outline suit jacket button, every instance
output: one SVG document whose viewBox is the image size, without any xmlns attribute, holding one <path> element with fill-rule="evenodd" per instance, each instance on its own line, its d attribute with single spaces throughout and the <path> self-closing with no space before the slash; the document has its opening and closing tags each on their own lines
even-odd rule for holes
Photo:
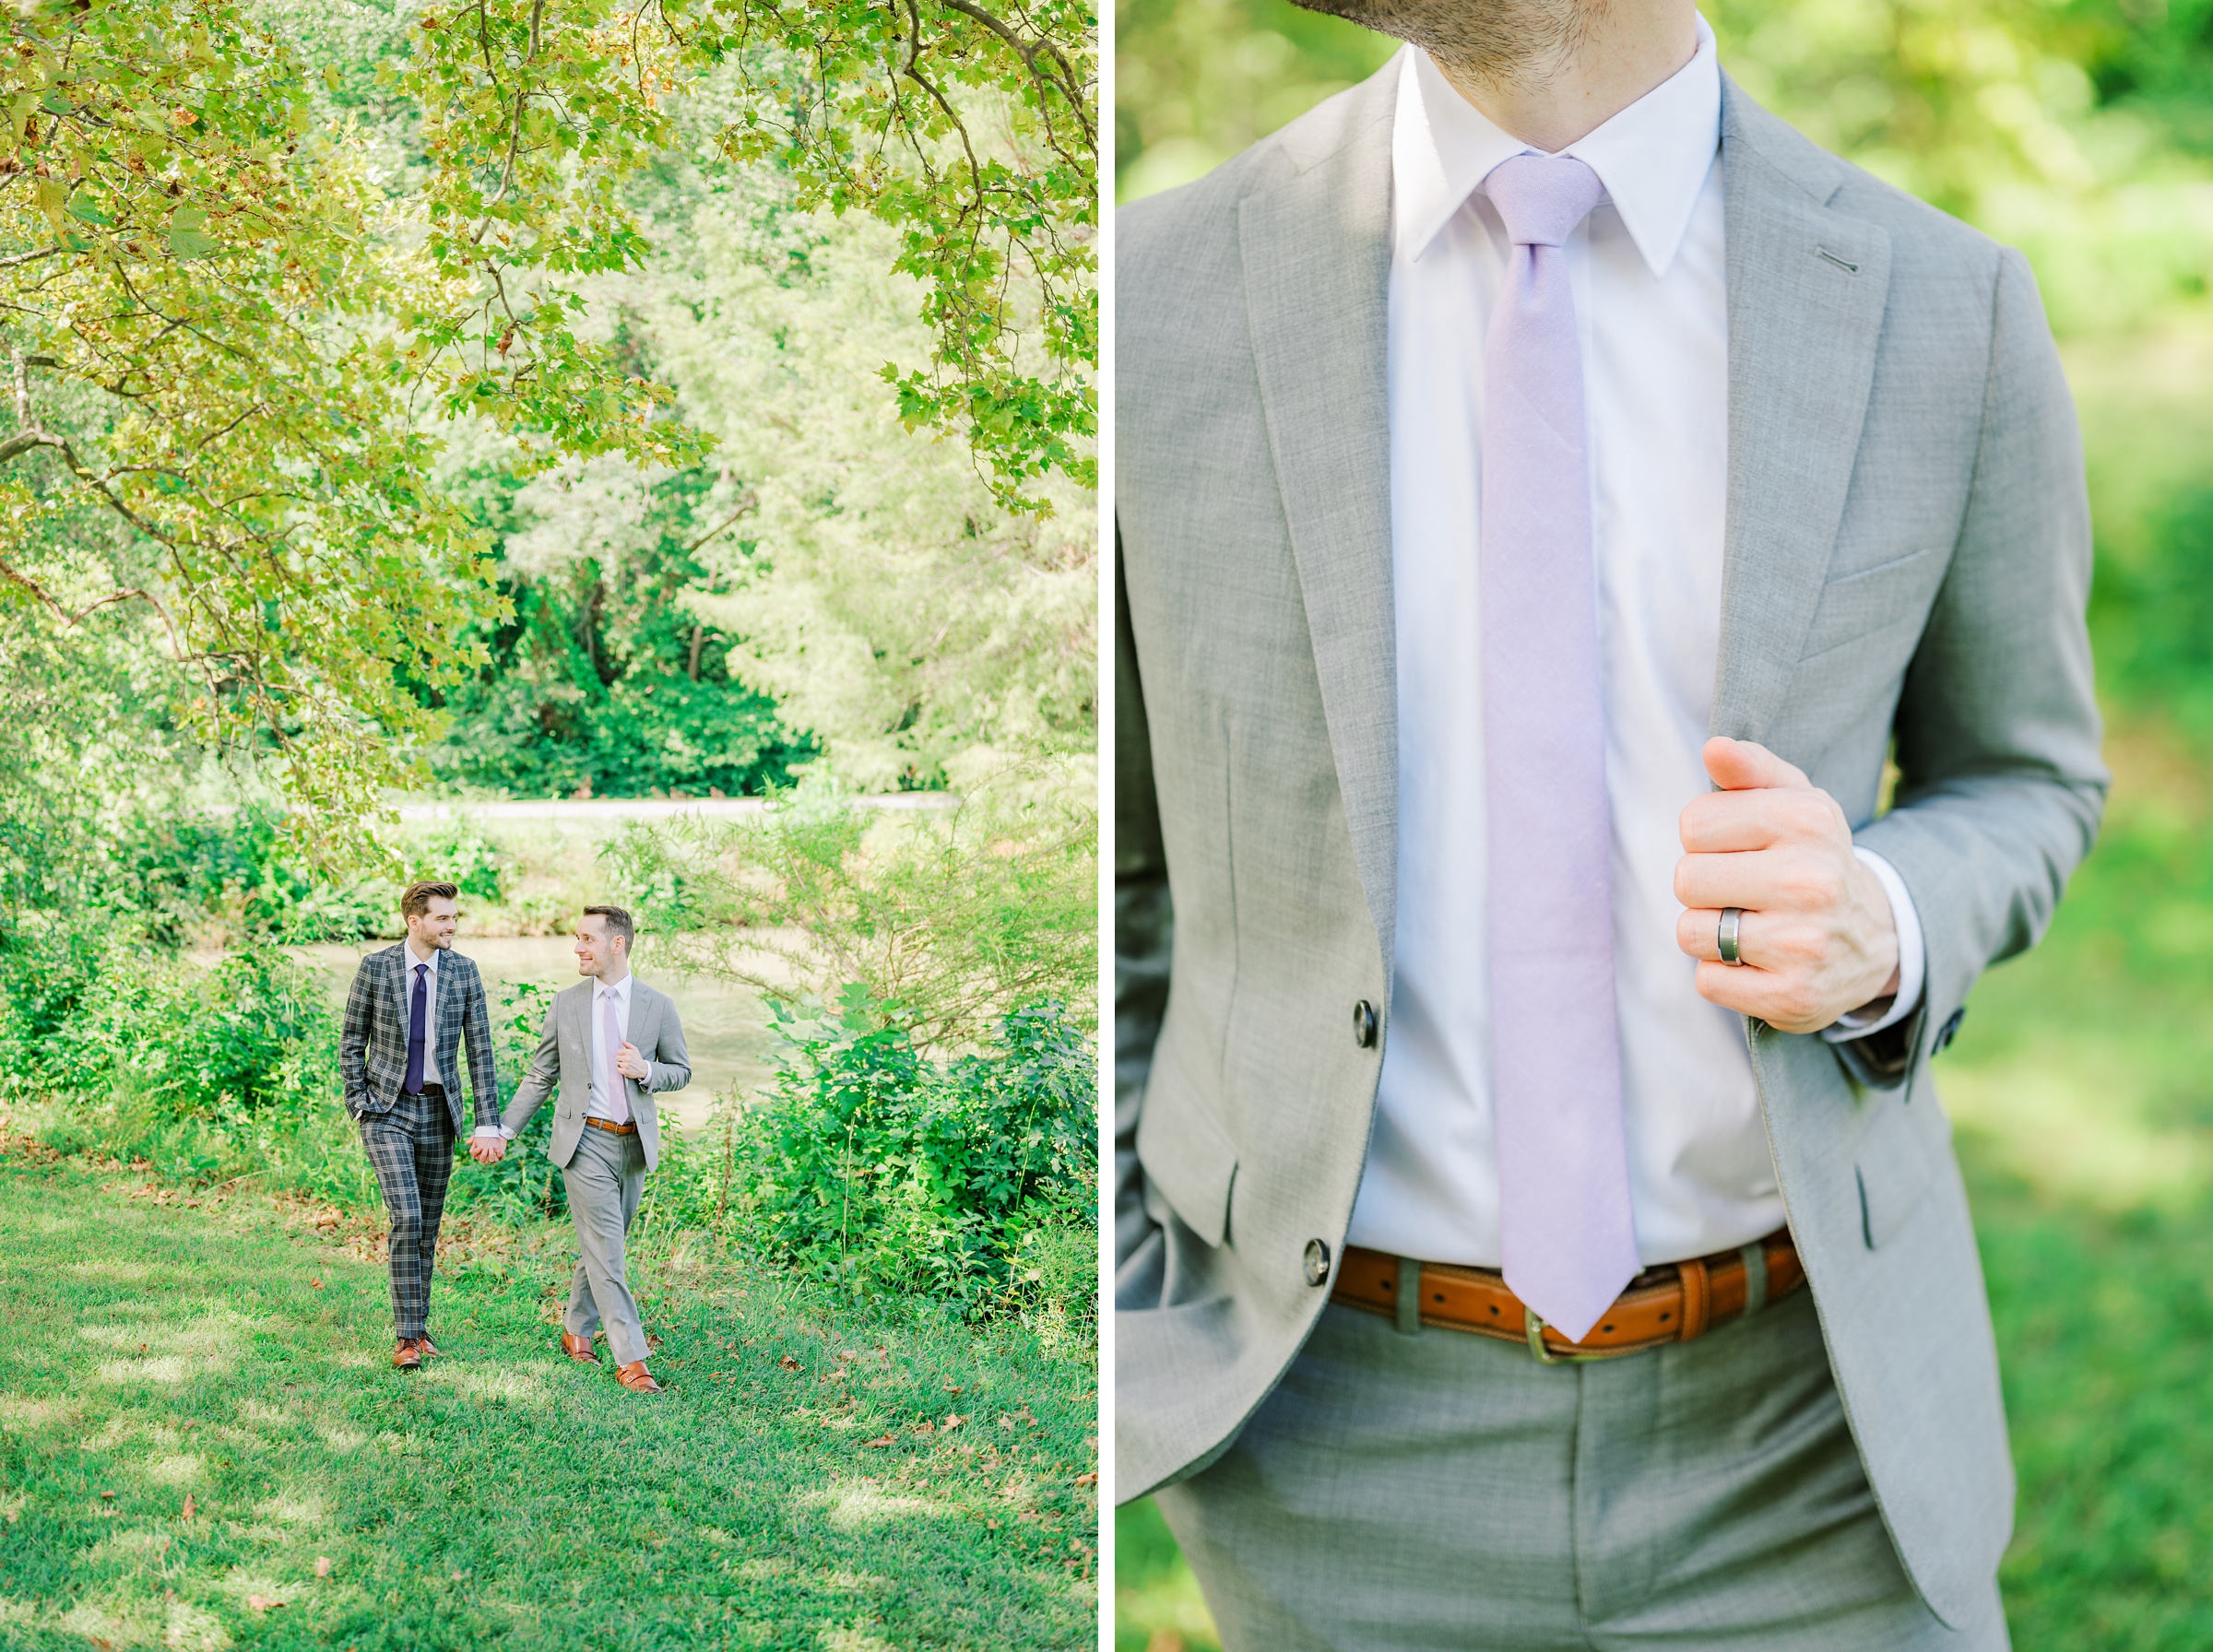
<svg viewBox="0 0 2213 1652">
<path fill-rule="evenodd" d="M 1318 1287 L 1327 1283 L 1331 1271 L 1331 1250 L 1324 1241 L 1317 1237 L 1308 1241 L 1304 1254 L 1304 1269 L 1306 1280 L 1310 1286 Z"/>
<path fill-rule="evenodd" d="M 1353 1023 L 1356 1044 L 1363 1049 L 1375 1047 L 1378 1035 L 1378 1020 L 1372 1003 L 1363 998 L 1355 1005 L 1353 1012 Z"/>
<path fill-rule="evenodd" d="M 1948 1046 L 1955 1037 L 1964 1019 L 1966 1009 L 1962 1007 L 1956 1009 L 1942 1024 L 1934 1041 L 1932 1054 L 1940 1053 Z"/>
</svg>

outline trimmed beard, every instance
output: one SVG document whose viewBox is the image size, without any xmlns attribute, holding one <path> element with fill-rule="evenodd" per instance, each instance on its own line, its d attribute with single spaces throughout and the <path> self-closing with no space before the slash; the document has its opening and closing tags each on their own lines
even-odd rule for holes
<svg viewBox="0 0 2213 1652">
<path fill-rule="evenodd" d="M 1554 66 L 1569 58 L 1587 41 L 1611 0 L 1293 0 L 1303 8 L 1335 17 L 1421 47 L 1455 77 L 1493 85 L 1510 82 L 1539 88 L 1550 79 Z"/>
</svg>

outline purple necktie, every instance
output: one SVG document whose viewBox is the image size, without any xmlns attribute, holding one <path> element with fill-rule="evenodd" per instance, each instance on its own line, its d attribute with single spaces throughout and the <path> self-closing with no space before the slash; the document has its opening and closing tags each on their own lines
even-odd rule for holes
<svg viewBox="0 0 2213 1652">
<path fill-rule="evenodd" d="M 1486 800 L 1492 1067 L 1504 1278 L 1542 1319 L 1580 1341 L 1639 1268 L 1629 1200 L 1615 1009 L 1608 804 L 1582 369 L 1574 299 L 1562 245 L 1604 194 L 1598 176 L 1580 159 L 1522 154 L 1494 168 L 1483 185 L 1514 244 L 1485 341 L 1479 569 Z"/>
<path fill-rule="evenodd" d="M 424 1088 L 425 1052 L 427 1037 L 427 964 L 418 963 L 410 999 L 408 1042 L 403 1092 L 411 1095 L 420 1093 Z"/>
<path fill-rule="evenodd" d="M 630 1116 L 625 1082 L 618 1063 L 622 1040 L 617 1019 L 614 989 L 603 989 L 601 996 L 603 1021 L 602 1037 L 606 1051 L 610 1107 L 615 1124 L 627 1123 Z"/>
</svg>

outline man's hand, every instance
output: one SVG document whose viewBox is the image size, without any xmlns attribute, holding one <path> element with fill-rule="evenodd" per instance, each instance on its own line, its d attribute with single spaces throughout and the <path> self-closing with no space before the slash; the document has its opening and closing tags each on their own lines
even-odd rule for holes
<svg viewBox="0 0 2213 1652">
<path fill-rule="evenodd" d="M 1699 961 L 1695 982 L 1701 997 L 1788 1032 L 1812 1032 L 1898 989 L 1899 953 L 1890 906 L 1880 880 L 1853 853 L 1850 827 L 1840 806 L 1800 771 L 1757 744 L 1716 737 L 1705 745 L 1702 761 L 1720 791 L 1697 797 L 1682 812 L 1679 833 L 1686 852 L 1676 869 L 1674 891 L 1686 909 L 1677 919 L 1680 950 Z M 1719 962 L 1718 928 L 1725 907 L 1740 908 L 1739 966 Z"/>
<path fill-rule="evenodd" d="M 651 1068 L 633 1044 L 624 1042 L 621 1045 L 616 1063 L 618 1071 L 629 1078 L 641 1081 L 649 1080 Z"/>
<path fill-rule="evenodd" d="M 469 1145 L 470 1155 L 479 1163 L 488 1165 L 498 1162 L 503 1158 L 507 1147 L 504 1139 L 494 1137 L 472 1137 Z"/>
</svg>

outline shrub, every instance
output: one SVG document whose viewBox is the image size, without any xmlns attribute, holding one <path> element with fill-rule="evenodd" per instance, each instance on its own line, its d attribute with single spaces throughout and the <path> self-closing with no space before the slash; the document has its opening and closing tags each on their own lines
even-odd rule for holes
<svg viewBox="0 0 2213 1652">
<path fill-rule="evenodd" d="M 979 1045 L 1012 1009 L 1046 999 L 1086 1007 L 1095 980 L 1096 818 L 1085 803 L 1048 789 L 1032 792 L 1008 783 L 941 808 L 890 813 L 867 808 L 821 785 L 778 794 L 763 814 L 732 820 L 683 815 L 662 822 L 633 821 L 600 852 L 665 960 L 688 972 L 737 982 L 787 1005 L 858 982 L 876 1002 L 900 1004 L 913 1043 L 937 1053 Z"/>
<path fill-rule="evenodd" d="M 942 1065 L 917 1049 L 897 1009 L 852 988 L 834 1017 L 779 1011 L 777 1024 L 791 1055 L 768 1095 L 726 1120 L 730 1182 L 728 1218 L 741 1239 L 764 1254 L 860 1294 L 888 1298 L 932 1297 L 975 1318 L 1020 1309 L 1052 1271 L 1052 1289 L 1066 1291 L 1068 1232 L 1092 1228 L 1096 1170 L 1094 1050 L 1059 1005 L 1044 1001 L 1005 1016 L 990 1047 Z"/>
<path fill-rule="evenodd" d="M 479 822 L 464 814 L 447 814 L 412 840 L 407 851 L 407 879 L 453 882 L 463 896 L 494 903 L 502 899 L 504 883 L 504 856 Z M 396 908 L 397 890 L 393 890 L 389 905 Z"/>
<path fill-rule="evenodd" d="M 310 972 L 274 946 L 243 948 L 208 969 L 181 959 L 148 965 L 112 956 L 86 1006 L 80 1049 L 95 1057 L 120 1092 L 162 1118 L 223 1120 L 280 1107 L 296 1114 L 310 1105 L 329 1105 L 337 1096 L 337 1019 L 322 985 Z"/>
<path fill-rule="evenodd" d="M 95 911 L 80 913 L 74 920 L 49 913 L 16 913 L 0 925 L 0 1094 L 28 1095 L 65 1088 L 82 1081 L 85 1061 L 72 1033 L 83 1005 L 98 989 L 110 955 L 121 950 L 110 914 Z"/>
</svg>

